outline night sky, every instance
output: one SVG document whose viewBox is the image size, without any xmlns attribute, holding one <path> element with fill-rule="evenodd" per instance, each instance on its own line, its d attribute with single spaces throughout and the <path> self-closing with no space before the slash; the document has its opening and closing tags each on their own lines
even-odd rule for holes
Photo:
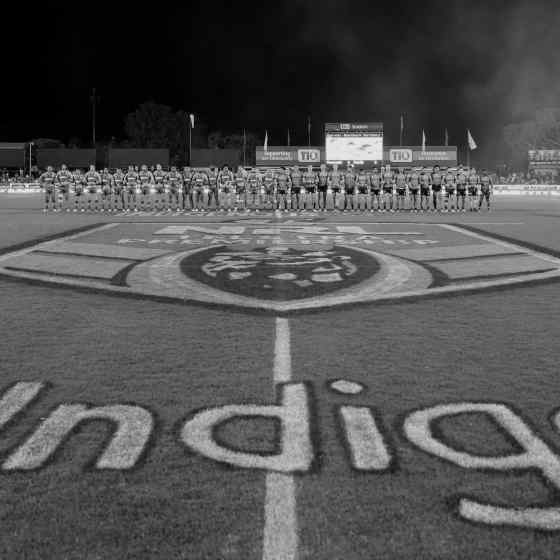
<svg viewBox="0 0 560 560">
<path fill-rule="evenodd" d="M 443 144 L 445 126 L 449 129 L 451 144 L 465 145 L 465 129 L 469 127 L 480 148 L 475 155 L 485 161 L 499 156 L 501 127 L 506 123 L 530 118 L 538 106 L 560 106 L 560 1 L 520 0 L 390 2 L 315 0 L 277 0 L 273 2 L 217 2 L 210 0 L 173 6 L 162 3 L 125 9 L 117 4 L 76 3 L 68 7 L 61 3 L 39 7 L 21 4 L 12 24 L 3 24 L 1 141 L 22 141 L 43 136 L 65 141 L 74 136 L 86 141 L 91 137 L 90 94 L 94 86 L 101 98 L 98 108 L 98 138 L 123 137 L 124 116 L 143 101 L 151 100 L 197 114 L 212 129 L 234 132 L 244 127 L 262 134 L 269 129 L 269 144 L 284 144 L 288 125 L 292 130 L 292 143 L 306 143 L 306 117 L 312 115 L 312 143 L 321 143 L 323 122 L 380 121 L 385 123 L 386 144 L 399 143 L 399 114 L 406 114 L 405 143 L 420 144 L 420 129 L 425 128 L 429 145 Z"/>
</svg>

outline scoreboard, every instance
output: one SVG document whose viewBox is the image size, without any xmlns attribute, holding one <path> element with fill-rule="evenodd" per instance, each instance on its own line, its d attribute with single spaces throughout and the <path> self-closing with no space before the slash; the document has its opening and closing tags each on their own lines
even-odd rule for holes
<svg viewBox="0 0 560 560">
<path fill-rule="evenodd" d="M 328 163 L 337 163 L 350 162 L 361 164 L 374 161 L 381 162 L 383 159 L 383 123 L 325 123 L 326 157 Z"/>
</svg>

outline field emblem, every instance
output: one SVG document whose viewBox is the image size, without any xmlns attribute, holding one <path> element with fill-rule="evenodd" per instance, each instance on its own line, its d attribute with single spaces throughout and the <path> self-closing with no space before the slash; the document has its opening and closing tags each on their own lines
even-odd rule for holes
<svg viewBox="0 0 560 560">
<path fill-rule="evenodd" d="M 280 313 L 326 308 L 343 305 L 422 297 L 560 278 L 560 259 L 545 252 L 464 227 L 445 224 L 283 222 L 264 220 L 204 223 L 111 223 L 8 252 L 0 256 L 0 274 L 19 278 L 180 302 L 198 302 Z"/>
</svg>

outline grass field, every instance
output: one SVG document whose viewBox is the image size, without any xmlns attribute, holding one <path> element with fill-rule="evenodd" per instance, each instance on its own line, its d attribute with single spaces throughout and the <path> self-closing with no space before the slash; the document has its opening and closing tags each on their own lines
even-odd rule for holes
<svg viewBox="0 0 560 560">
<path fill-rule="evenodd" d="M 560 333 L 560 283 L 554 278 L 528 284 L 492 286 L 434 297 L 419 297 L 282 312 L 171 296 L 160 300 L 137 292 L 133 298 L 85 279 L 34 271 L 23 277 L 0 275 L 0 372 L 4 397 L 0 402 L 1 558 L 20 559 L 340 559 L 557 559 L 560 555 L 560 466 L 560 434 L 553 415 L 560 406 L 560 381 L 557 368 Z M 560 255 L 560 202 L 549 198 L 499 197 L 491 214 L 328 216 L 319 226 L 374 222 L 384 240 L 394 231 L 414 231 L 438 223 L 466 226 L 497 241 L 555 257 Z M 159 228 L 183 224 L 236 225 L 235 218 L 148 215 L 131 218 L 90 215 L 43 215 L 38 196 L 4 195 L 0 197 L 0 258 L 19 264 L 14 252 L 51 239 L 62 244 L 66 232 L 118 221 L 112 230 L 96 230 L 75 242 L 116 246 L 118 237 L 156 239 Z M 517 418 L 509 430 L 489 413 L 458 412 L 441 417 L 433 426 L 433 436 L 464 456 L 462 466 L 417 444 L 405 427 L 413 412 L 451 403 L 492 403 L 505 405 Z M 225 454 L 218 461 L 206 444 L 194 442 L 194 420 L 228 405 L 241 405 L 228 420 L 215 425 L 209 436 Z M 147 435 L 137 456 L 127 462 L 130 440 L 111 455 L 108 469 L 99 462 L 116 433 L 143 429 Z M 459 505 L 464 497 L 509 510 L 501 522 L 468 519 Z M 255 228 L 314 223 L 307 217 L 250 216 Z M 15 404 L 9 389 L 24 382 L 39 384 L 37 398 Z M 145 416 L 126 427 L 102 418 L 115 416 L 118 404 Z M 290 389 L 306 398 L 283 416 L 272 405 L 291 402 Z M 100 414 L 70 423 L 72 404 Z M 467 243 L 448 231 L 436 243 L 454 248 Z M 447 266 L 447 280 L 461 286 L 462 268 Z M 343 422 L 343 406 L 360 417 L 352 426 Z M 163 245 L 145 241 L 128 245 L 139 250 Z M 63 262 L 66 268 L 86 257 L 73 255 Z M 352 382 L 338 391 L 330 384 L 341 379 Z M 166 267 L 155 260 L 146 277 Z M 531 460 L 521 469 L 519 458 L 525 450 Z M 514 458 L 510 464 L 498 468 L 498 457 Z M 476 277 L 487 277 L 481 256 Z M 521 423 L 532 433 L 526 438 L 519 437 Z M 489 459 L 486 468 L 472 458 Z M 523 507 L 531 511 L 519 522 Z"/>
</svg>

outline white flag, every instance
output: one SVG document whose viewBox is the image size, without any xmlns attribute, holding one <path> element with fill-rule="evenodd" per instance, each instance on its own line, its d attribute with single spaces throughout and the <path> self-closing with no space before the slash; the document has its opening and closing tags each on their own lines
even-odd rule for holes
<svg viewBox="0 0 560 560">
<path fill-rule="evenodd" d="M 189 116 L 190 118 L 191 128 L 194 128 L 194 114 L 190 114 Z"/>
<path fill-rule="evenodd" d="M 426 136 L 424 130 L 422 130 L 422 152 L 425 152 L 426 148 Z"/>
<path fill-rule="evenodd" d="M 470 151 L 471 150 L 475 150 L 477 147 L 477 145 L 474 140 L 470 132 L 471 131 L 467 129 L 467 138 Z"/>
<path fill-rule="evenodd" d="M 267 131 L 265 131 L 264 148 L 265 153 L 267 150 L 268 152 L 268 135 Z"/>
</svg>

